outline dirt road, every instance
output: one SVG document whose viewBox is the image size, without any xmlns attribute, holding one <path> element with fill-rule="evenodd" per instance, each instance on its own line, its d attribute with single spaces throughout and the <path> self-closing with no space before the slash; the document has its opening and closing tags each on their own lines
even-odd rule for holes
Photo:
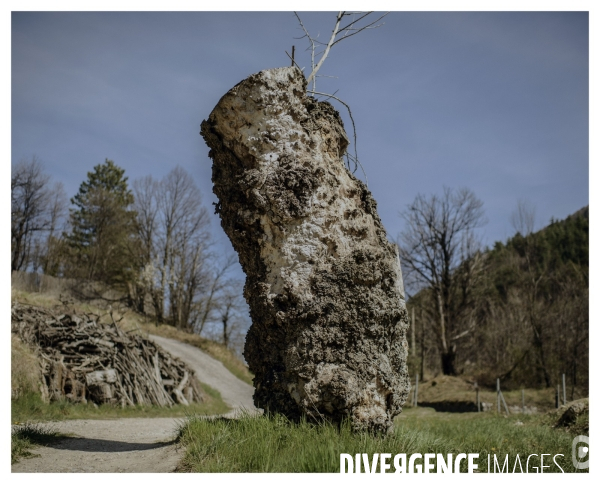
<svg viewBox="0 0 600 484">
<path fill-rule="evenodd" d="M 224 401 L 233 409 L 246 409 L 250 411 L 256 410 L 253 404 L 252 396 L 254 391 L 252 386 L 240 380 L 228 371 L 220 361 L 214 359 L 200 350 L 196 347 L 174 340 L 158 336 L 151 335 L 150 338 L 171 354 L 179 358 L 189 365 L 196 373 L 199 380 L 218 390 L 219 390 Z"/>
<path fill-rule="evenodd" d="M 128 418 L 108 420 L 73 420 L 47 423 L 59 432 L 74 436 L 59 441 L 47 447 L 38 447 L 32 451 L 40 457 L 24 459 L 12 466 L 12 472 L 174 472 L 183 453 L 173 442 L 180 419 L 172 418 Z M 220 363 L 193 346 L 173 340 L 156 336 L 150 336 L 154 341 L 175 356 L 179 357 L 195 370 L 199 379 L 221 392 L 224 401 L 234 410 L 230 413 L 234 415 L 241 410 L 257 411 L 252 402 L 253 387 L 235 377 Z"/>
</svg>

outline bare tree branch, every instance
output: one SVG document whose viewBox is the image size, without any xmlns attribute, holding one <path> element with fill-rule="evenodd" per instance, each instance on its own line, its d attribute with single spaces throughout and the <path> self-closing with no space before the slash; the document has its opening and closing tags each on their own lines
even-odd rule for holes
<svg viewBox="0 0 600 484">
<path fill-rule="evenodd" d="M 375 21 L 365 26 L 358 29 L 350 29 L 350 27 L 360 20 L 368 15 L 373 12 L 369 12 L 349 25 L 343 29 L 340 29 L 340 33 L 342 30 L 346 30 L 346 34 L 342 37 L 336 40 L 332 45 L 332 46 L 339 42 L 368 29 L 377 28 L 383 25 L 383 23 L 378 25 L 372 26 L 377 22 L 387 15 L 389 12 L 386 13 L 379 18 Z M 353 33 L 346 35 L 348 31 L 353 31 Z"/>
<path fill-rule="evenodd" d="M 384 23 L 375 25 L 389 13 L 389 11 L 382 15 L 374 21 L 360 27 L 359 23 L 374 12 L 348 12 L 342 11 L 337 13 L 336 20 L 332 33 L 327 43 L 320 42 L 315 38 L 311 36 L 307 28 L 306 28 L 297 12 L 294 13 L 304 34 L 301 38 L 306 38 L 310 41 L 311 57 L 311 72 L 307 80 L 308 85 L 313 82 L 312 90 L 316 91 L 316 83 L 315 78 L 317 73 L 328 56 L 331 49 L 334 45 L 363 31 L 380 27 Z M 342 27 L 340 27 L 341 20 L 347 17 L 354 17 L 358 16 Z M 316 53 L 316 45 L 321 45 L 325 47 L 324 51 Z M 315 66 L 315 57 L 320 56 L 320 58 Z"/>
<path fill-rule="evenodd" d="M 311 74 L 315 67 L 315 50 L 316 40 L 311 37 L 298 14 L 295 11 L 294 14 L 298 20 L 299 23 L 305 34 L 302 38 L 307 37 L 311 45 Z M 316 80 L 313 80 L 313 90 L 317 89 L 316 88 Z"/>
<path fill-rule="evenodd" d="M 358 158 L 356 145 L 357 140 L 355 123 L 349 105 L 332 94 L 317 92 L 316 87 L 316 81 L 317 73 L 323 64 L 333 46 L 343 40 L 365 30 L 375 28 L 381 26 L 375 24 L 388 14 L 386 13 L 381 16 L 376 20 L 360 27 L 359 23 L 366 18 L 373 12 L 351 12 L 339 11 L 336 16 L 336 20 L 330 38 L 326 44 L 319 41 L 311 35 L 305 26 L 297 12 L 294 13 L 304 34 L 300 39 L 305 38 L 309 39 L 311 54 L 311 72 L 307 79 L 307 84 L 312 83 L 312 89 L 307 92 L 316 95 L 320 95 L 324 96 L 328 99 L 333 99 L 344 105 L 348 111 L 353 126 L 354 146 L 354 156 L 346 152 L 348 168 L 350 170 L 350 162 L 354 163 L 354 174 L 359 166 L 365 177 L 365 181 L 368 187 L 368 179 L 365 170 Z M 354 17 L 346 25 L 340 27 L 341 21 L 347 17 Z M 321 52 L 316 53 L 316 45 L 324 45 L 325 49 Z M 315 66 L 315 56 L 320 56 L 319 59 Z"/>
<path fill-rule="evenodd" d="M 339 102 L 346 107 L 350 117 L 353 128 L 354 146 L 354 157 L 351 157 L 348 153 L 348 157 L 351 158 L 355 165 L 360 166 L 365 178 L 366 185 L 368 186 L 368 178 L 364 169 L 358 158 L 357 151 L 357 139 L 356 128 L 352 113 L 349 105 L 334 95 L 318 92 L 312 91 L 308 91 L 312 94 L 326 96 L 324 97 L 334 99 Z"/>
<path fill-rule="evenodd" d="M 313 69 L 307 80 L 308 85 L 316 74 L 326 59 L 338 33 L 339 25 L 343 17 L 344 12 L 339 12 L 336 18 L 336 22 L 330 38 L 325 50 L 322 55 L 322 56 L 317 64 Z"/>
</svg>

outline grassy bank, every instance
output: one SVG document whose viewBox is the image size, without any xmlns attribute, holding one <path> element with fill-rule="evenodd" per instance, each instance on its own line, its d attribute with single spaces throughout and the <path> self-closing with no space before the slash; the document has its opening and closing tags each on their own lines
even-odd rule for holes
<svg viewBox="0 0 600 484">
<path fill-rule="evenodd" d="M 471 403 L 474 408 L 477 400 L 474 384 L 461 377 L 439 375 L 429 377 L 426 381 L 419 381 L 419 405 L 437 404 L 461 402 Z M 537 389 L 527 388 L 522 395 L 522 390 L 504 390 L 503 395 L 508 406 L 520 409 L 523 399 L 527 409 L 535 408 L 539 413 L 555 408 L 555 388 L 541 388 Z M 480 387 L 480 402 L 490 404 L 496 409 L 497 395 L 495 389 Z M 577 395 L 573 399 L 581 398 L 586 395 Z M 449 411 L 442 408 L 438 408 L 439 411 Z"/>
<path fill-rule="evenodd" d="M 43 402 L 38 393 L 26 393 L 11 401 L 11 419 L 12 423 L 27 422 L 52 421 L 70 419 L 88 419 L 148 417 L 184 417 L 191 414 L 202 415 L 218 415 L 228 412 L 229 408 L 223 401 L 219 393 L 207 385 L 201 384 L 207 396 L 206 402 L 193 404 L 186 406 L 177 404 L 170 407 L 164 407 L 145 405 L 128 406 L 123 408 L 113 405 L 74 404 L 65 400 L 48 403 Z"/>
<path fill-rule="evenodd" d="M 282 417 L 245 417 L 238 420 L 190 418 L 179 431 L 179 441 L 187 448 L 181 467 L 189 472 L 340 472 L 340 454 L 387 453 L 391 454 L 438 453 L 443 454 L 478 453 L 478 472 L 487 472 L 488 454 L 493 468 L 494 454 L 502 466 L 507 455 L 511 472 L 517 455 L 525 472 L 527 456 L 537 454 L 529 460 L 529 472 L 536 472 L 534 468 L 540 466 L 539 453 L 552 454 L 545 457 L 544 465 L 551 464 L 544 472 L 561 472 L 551 458 L 558 453 L 557 462 L 567 472 L 575 472 L 570 459 L 573 434 L 552 428 L 547 417 L 543 415 L 506 417 L 488 414 L 467 413 L 461 414 L 437 413 L 431 409 L 408 409 L 397 419 L 394 432 L 385 436 L 352 433 L 347 424 L 339 428 L 330 424 L 291 423 Z M 461 462 L 461 472 L 467 472 L 467 460 Z M 516 472 L 521 472 L 517 464 Z"/>
</svg>

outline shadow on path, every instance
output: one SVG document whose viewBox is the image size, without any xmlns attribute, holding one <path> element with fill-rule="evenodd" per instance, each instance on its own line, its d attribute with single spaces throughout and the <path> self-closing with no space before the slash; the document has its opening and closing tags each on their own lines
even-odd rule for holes
<svg viewBox="0 0 600 484">
<path fill-rule="evenodd" d="M 91 452 L 104 452 L 111 453 L 137 451 L 142 451 L 160 448 L 175 444 L 175 440 L 167 442 L 149 443 L 134 443 L 110 440 L 86 438 L 80 437 L 67 437 L 44 445 L 47 447 L 51 447 L 56 449 L 65 450 Z"/>
</svg>

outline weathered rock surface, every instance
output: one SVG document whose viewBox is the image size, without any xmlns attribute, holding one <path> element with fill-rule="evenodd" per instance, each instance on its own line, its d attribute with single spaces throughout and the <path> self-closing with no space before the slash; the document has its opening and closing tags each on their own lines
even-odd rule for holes
<svg viewBox="0 0 600 484">
<path fill-rule="evenodd" d="M 214 191 L 219 200 L 216 209 L 224 229 L 233 244 L 247 277 L 244 291 L 253 322 L 246 339 L 245 357 L 254 376 L 255 406 L 297 419 L 302 415 L 338 421 L 348 417 L 356 430 L 388 431 L 406 399 L 410 386 L 406 365 L 407 348 L 405 336 L 408 325 L 399 259 L 395 246 L 388 241 L 370 191 L 345 168 L 342 157 L 349 143 L 340 117 L 330 104 L 306 97 L 306 81 L 298 68 L 289 67 L 262 71 L 239 83 L 224 96 L 201 126 L 201 134 L 212 151 Z"/>
<path fill-rule="evenodd" d="M 558 411 L 559 417 L 555 426 L 558 427 L 569 427 L 577 423 L 578 418 L 583 415 L 589 414 L 589 398 L 584 398 L 582 399 L 576 400 L 562 406 Z"/>
</svg>

